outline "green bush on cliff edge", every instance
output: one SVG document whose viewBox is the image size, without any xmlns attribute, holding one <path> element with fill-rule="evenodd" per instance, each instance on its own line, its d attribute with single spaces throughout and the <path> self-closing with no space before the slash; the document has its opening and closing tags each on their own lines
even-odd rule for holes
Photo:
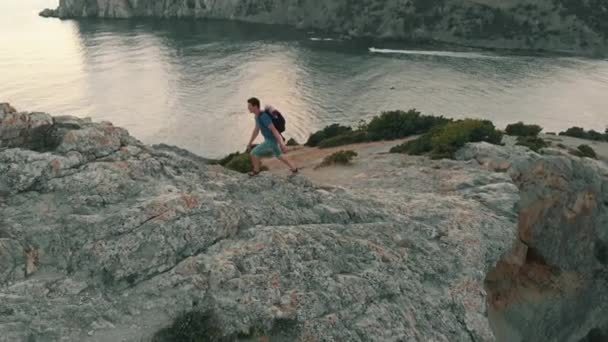
<svg viewBox="0 0 608 342">
<path fill-rule="evenodd" d="M 481 142 L 483 141 L 494 144 L 500 144 L 502 139 L 503 133 L 497 130 L 491 121 L 486 120 L 468 119 L 447 123 L 446 125 L 440 126 L 436 126 L 427 133 L 416 139 L 397 146 L 391 149 L 390 153 L 406 153 L 415 155 L 430 154 L 431 158 L 435 159 L 448 158 L 453 158 L 455 152 L 469 142 Z"/>
<path fill-rule="evenodd" d="M 356 129 L 346 126 L 335 124 L 326 127 L 319 131 L 312 134 L 305 145 L 311 147 L 327 148 L 372 141 L 391 140 L 403 138 L 418 134 L 424 133 L 436 126 L 446 124 L 452 120 L 439 116 L 424 115 L 414 109 L 407 111 L 390 111 L 384 112 L 377 116 L 373 117 L 369 123 L 362 122 Z"/>
<path fill-rule="evenodd" d="M 252 167 L 251 158 L 248 153 L 235 152 L 219 160 L 213 160 L 209 162 L 212 165 L 220 165 L 228 169 L 242 173 L 247 173 L 252 171 Z M 269 169 L 262 165 L 261 170 L 264 171 Z"/>
</svg>

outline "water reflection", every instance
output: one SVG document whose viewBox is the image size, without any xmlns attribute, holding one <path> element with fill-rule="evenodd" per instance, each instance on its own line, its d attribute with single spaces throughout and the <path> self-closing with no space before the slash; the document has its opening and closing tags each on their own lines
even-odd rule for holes
<svg viewBox="0 0 608 342">
<path fill-rule="evenodd" d="M 307 33 L 280 27 L 217 21 L 130 20 L 126 21 L 91 20 L 65 21 L 39 18 L 29 9 L 0 23 L 0 42 L 12 48 L 0 51 L 0 73 L 5 81 L 0 84 L 0 98 L 12 102 L 20 108 L 47 111 L 57 114 L 89 115 L 98 120 L 109 120 L 130 130 L 133 134 L 147 143 L 166 142 L 187 148 L 206 156 L 216 157 L 244 147 L 252 126 L 252 118 L 246 112 L 246 98 L 256 96 L 279 107 L 287 114 L 288 126 L 287 136 L 303 141 L 311 131 L 335 122 L 354 124 L 383 110 L 418 108 L 424 112 L 456 117 L 468 116 L 489 118 L 500 126 L 519 120 L 540 124 L 550 131 L 558 131 L 575 124 L 600 130 L 608 123 L 607 101 L 602 95 L 608 91 L 608 62 L 588 59 L 493 55 L 489 58 L 483 53 L 415 53 L 412 47 L 403 47 L 406 53 L 371 53 L 365 41 L 311 40 Z M 50 0 L 33 0 L 39 3 L 34 9 L 53 6 L 39 4 Z M 25 3 L 9 0 L 12 5 Z"/>
</svg>

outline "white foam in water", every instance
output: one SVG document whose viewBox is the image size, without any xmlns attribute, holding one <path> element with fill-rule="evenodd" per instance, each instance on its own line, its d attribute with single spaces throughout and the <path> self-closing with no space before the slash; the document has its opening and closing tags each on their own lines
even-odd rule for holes
<svg viewBox="0 0 608 342">
<path fill-rule="evenodd" d="M 439 51 L 411 50 L 382 49 L 370 47 L 369 51 L 373 53 L 388 54 L 399 54 L 420 55 L 441 56 L 445 57 L 466 58 L 500 58 L 499 56 L 485 55 L 487 54 L 468 52 L 461 52 Z"/>
<path fill-rule="evenodd" d="M 313 37 L 309 38 L 309 40 L 314 41 L 333 41 L 336 39 L 332 38 L 324 38 Z"/>
</svg>

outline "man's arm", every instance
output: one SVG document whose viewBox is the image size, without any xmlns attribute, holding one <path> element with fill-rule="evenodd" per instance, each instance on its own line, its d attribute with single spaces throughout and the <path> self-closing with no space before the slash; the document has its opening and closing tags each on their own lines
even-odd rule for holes
<svg viewBox="0 0 608 342">
<path fill-rule="evenodd" d="M 286 153 L 287 151 L 286 145 L 285 144 L 281 135 L 272 123 L 271 122 L 268 126 L 268 127 L 271 131 L 273 134 L 283 153 Z"/>
<path fill-rule="evenodd" d="M 251 138 L 247 146 L 248 146 L 248 149 L 251 146 L 259 134 L 260 130 L 257 124 L 256 124 L 251 136 Z"/>
</svg>

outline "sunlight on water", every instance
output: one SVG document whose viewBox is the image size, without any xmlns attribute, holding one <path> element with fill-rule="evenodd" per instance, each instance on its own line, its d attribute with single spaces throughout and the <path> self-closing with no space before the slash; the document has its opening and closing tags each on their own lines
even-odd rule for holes
<svg viewBox="0 0 608 342">
<path fill-rule="evenodd" d="M 315 36 L 304 32 L 269 26 L 217 21 L 105 20 L 64 21 L 37 17 L 40 9 L 57 6 L 55 0 L 1 0 L 0 13 L 6 14 L 0 22 L 0 76 L 0 101 L 8 101 L 21 110 L 42 110 L 56 115 L 67 114 L 92 117 L 96 120 L 107 120 L 126 128 L 135 136 L 147 143 L 163 142 L 180 146 L 209 157 L 217 157 L 243 148 L 248 139 L 253 122 L 246 110 L 246 98 L 257 96 L 281 109 L 287 117 L 287 136 L 304 142 L 309 133 L 331 123 L 355 124 L 384 110 L 416 108 L 426 113 L 459 118 L 470 116 L 491 119 L 500 127 L 519 120 L 542 125 L 548 131 L 558 131 L 574 125 L 603 130 L 608 122 L 608 61 L 579 58 L 510 56 L 486 52 L 433 51 L 429 49 L 371 46 L 361 42 Z"/>
</svg>

